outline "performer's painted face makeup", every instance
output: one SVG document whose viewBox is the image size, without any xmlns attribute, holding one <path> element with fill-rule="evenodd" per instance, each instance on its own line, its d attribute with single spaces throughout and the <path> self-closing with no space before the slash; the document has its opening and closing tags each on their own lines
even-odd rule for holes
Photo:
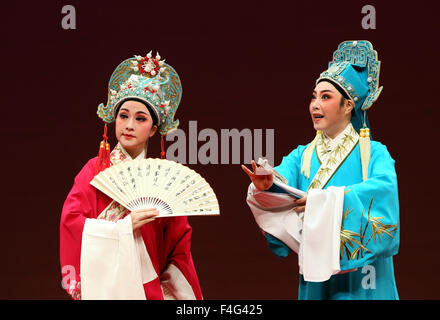
<svg viewBox="0 0 440 320">
<path fill-rule="evenodd" d="M 116 117 L 115 133 L 117 139 L 122 146 L 130 155 L 133 158 L 140 154 L 145 147 L 148 139 L 154 135 L 158 127 L 154 125 L 152 117 L 147 107 L 142 102 L 130 100 L 122 104 Z"/>
<path fill-rule="evenodd" d="M 315 130 L 321 130 L 328 136 L 332 138 L 336 137 L 339 133 L 343 131 L 350 121 L 351 111 L 352 107 L 347 107 L 347 103 L 341 106 L 342 95 L 338 91 L 332 84 L 326 81 L 322 81 L 317 84 L 313 92 L 309 108 L 310 113 L 314 126 Z"/>
</svg>

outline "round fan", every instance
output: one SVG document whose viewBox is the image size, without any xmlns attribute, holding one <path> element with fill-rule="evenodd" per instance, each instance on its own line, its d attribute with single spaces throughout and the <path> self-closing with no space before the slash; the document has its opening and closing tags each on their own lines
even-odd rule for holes
<svg viewBox="0 0 440 320">
<path fill-rule="evenodd" d="M 139 159 L 126 161 L 110 167 L 96 175 L 90 184 L 104 193 L 123 206 L 131 211 L 149 208 L 156 208 L 159 212 L 158 217 L 169 216 L 214 215 L 219 215 L 219 207 L 216 195 L 206 180 L 193 170 L 181 164 L 166 159 Z"/>
</svg>

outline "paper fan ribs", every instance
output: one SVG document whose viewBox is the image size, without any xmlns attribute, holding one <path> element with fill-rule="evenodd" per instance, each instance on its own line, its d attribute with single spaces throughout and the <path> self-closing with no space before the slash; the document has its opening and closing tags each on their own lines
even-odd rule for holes
<svg viewBox="0 0 440 320">
<path fill-rule="evenodd" d="M 110 167 L 96 175 L 90 184 L 98 189 L 126 208 L 132 211 L 155 207 L 159 212 L 158 217 L 171 216 L 220 215 L 217 198 L 213 190 L 203 177 L 193 170 L 181 164 L 166 159 L 139 159 L 126 161 Z"/>
</svg>

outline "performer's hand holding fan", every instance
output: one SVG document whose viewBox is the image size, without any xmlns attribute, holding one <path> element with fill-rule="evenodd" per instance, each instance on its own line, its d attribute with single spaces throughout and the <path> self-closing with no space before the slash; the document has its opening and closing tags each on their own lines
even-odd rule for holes
<svg viewBox="0 0 440 320">
<path fill-rule="evenodd" d="M 150 208 L 156 208 L 159 212 L 158 217 L 173 216 L 220 215 L 217 198 L 213 190 L 203 177 L 193 170 L 181 164 L 166 159 L 139 159 L 126 161 L 110 167 L 96 175 L 90 183 L 95 187 L 131 211 Z"/>
</svg>

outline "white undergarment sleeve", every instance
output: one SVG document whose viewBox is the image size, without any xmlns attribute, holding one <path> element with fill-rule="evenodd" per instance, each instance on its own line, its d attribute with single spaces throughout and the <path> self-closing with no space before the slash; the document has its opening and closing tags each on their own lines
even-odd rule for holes
<svg viewBox="0 0 440 320">
<path fill-rule="evenodd" d="M 293 209 L 295 206 L 293 197 L 287 194 L 267 192 L 260 191 L 251 183 L 248 190 L 247 198 L 247 202 L 259 227 L 266 232 L 279 239 L 298 254 L 301 237 L 302 222 L 297 213 Z"/>
<path fill-rule="evenodd" d="M 165 271 L 161 274 L 160 278 L 161 286 L 163 294 L 165 300 L 197 300 L 191 286 L 179 268 L 172 264 L 169 264 Z"/>
<path fill-rule="evenodd" d="M 146 300 L 143 284 L 156 279 L 157 275 L 147 251 L 140 232 L 133 233 L 132 227 L 131 216 L 128 216 L 116 222 L 97 219 L 86 219 L 82 239 L 80 272 L 81 276 L 81 293 L 82 299 L 109 299 Z"/>
<path fill-rule="evenodd" d="M 302 271 L 305 281 L 318 282 L 322 282 L 327 280 L 334 274 L 340 273 L 340 235 L 345 187 L 331 187 L 324 190 L 318 189 L 311 189 L 308 194 L 305 212 L 304 216 L 301 249 L 301 257 Z"/>
</svg>

